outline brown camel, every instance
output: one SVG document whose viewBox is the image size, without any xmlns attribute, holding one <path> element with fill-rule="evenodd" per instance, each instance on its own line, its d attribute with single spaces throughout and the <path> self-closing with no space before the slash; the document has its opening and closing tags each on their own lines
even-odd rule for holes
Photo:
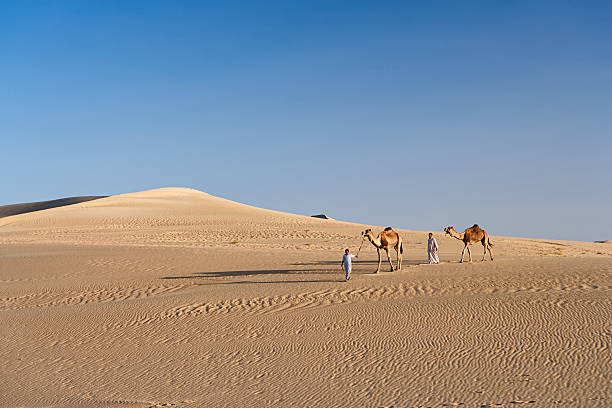
<svg viewBox="0 0 612 408">
<path fill-rule="evenodd" d="M 472 262 L 471 252 L 468 245 L 481 242 L 484 248 L 484 252 L 482 260 L 485 261 L 487 249 L 489 251 L 491 262 L 493 259 L 491 249 L 493 245 L 491 242 L 488 234 L 475 223 L 472 227 L 468 228 L 462 233 L 457 233 L 453 226 L 445 227 L 444 232 L 450 236 L 462 241 L 465 245 L 462 252 L 460 262 L 463 262 L 465 250 L 467 249 L 469 257 L 469 262 Z"/>
<path fill-rule="evenodd" d="M 381 260 L 381 249 L 385 249 L 392 271 L 401 269 L 403 248 L 401 238 L 398 233 L 394 231 L 391 227 L 386 227 L 375 239 L 371 229 L 367 229 L 361 234 L 364 239 L 367 237 L 372 244 L 376 247 L 378 255 L 378 267 L 375 273 L 380 272 Z M 397 268 L 393 267 L 389 252 L 392 247 L 397 251 Z"/>
</svg>

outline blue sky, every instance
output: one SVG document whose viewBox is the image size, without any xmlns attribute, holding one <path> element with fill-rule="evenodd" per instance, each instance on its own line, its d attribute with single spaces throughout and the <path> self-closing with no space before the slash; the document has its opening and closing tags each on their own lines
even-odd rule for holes
<svg viewBox="0 0 612 408">
<path fill-rule="evenodd" d="M 205 1 L 73 1 L 4 1 L 0 15 L 0 135 L 2 142 L 0 205 L 79 195 L 115 194 L 167 186 L 185 186 L 256 206 L 304 214 L 325 213 L 337 219 L 414 229 L 439 230 L 449 224 L 462 229 L 476 222 L 495 235 L 584 240 L 612 239 L 612 7 L 610 2 L 461 2 Z"/>
</svg>

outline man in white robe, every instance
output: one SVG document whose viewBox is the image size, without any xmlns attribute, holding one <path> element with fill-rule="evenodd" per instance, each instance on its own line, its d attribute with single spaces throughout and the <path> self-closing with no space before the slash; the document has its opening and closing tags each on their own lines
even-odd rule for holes
<svg viewBox="0 0 612 408">
<path fill-rule="evenodd" d="M 351 254 L 350 253 L 349 249 L 346 249 L 341 263 L 341 267 L 343 267 L 345 272 L 345 280 L 347 281 L 351 280 L 352 264 L 352 258 L 356 258 L 359 256 Z"/>
<path fill-rule="evenodd" d="M 429 233 L 428 246 L 428 258 L 429 264 L 438 264 L 439 262 L 438 254 L 437 253 L 438 249 L 438 245 L 432 233 Z"/>
</svg>

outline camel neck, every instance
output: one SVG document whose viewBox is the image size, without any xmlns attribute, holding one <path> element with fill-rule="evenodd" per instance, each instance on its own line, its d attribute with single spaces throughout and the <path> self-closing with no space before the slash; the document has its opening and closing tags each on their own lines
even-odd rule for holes
<svg viewBox="0 0 612 408">
<path fill-rule="evenodd" d="M 373 244 L 377 247 L 383 246 L 382 245 L 382 243 L 380 241 L 373 237 L 373 235 L 368 235 L 368 238 L 372 244 Z"/>
</svg>

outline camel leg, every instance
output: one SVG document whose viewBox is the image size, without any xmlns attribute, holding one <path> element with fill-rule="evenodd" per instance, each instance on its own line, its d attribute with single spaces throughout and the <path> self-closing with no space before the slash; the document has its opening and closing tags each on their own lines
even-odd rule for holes
<svg viewBox="0 0 612 408">
<path fill-rule="evenodd" d="M 464 255 L 467 247 L 467 245 L 465 245 L 462 251 L 460 263 L 462 263 L 464 259 Z"/>
<path fill-rule="evenodd" d="M 491 261 L 493 261 L 493 257 L 492 255 L 491 248 L 488 244 L 487 246 L 487 250 L 488 249 L 490 255 Z"/>
<path fill-rule="evenodd" d="M 390 249 L 386 248 L 385 249 L 390 266 L 391 269 L 389 270 L 392 272 L 394 271 L 394 267 L 393 267 L 389 252 L 389 250 Z"/>
<path fill-rule="evenodd" d="M 377 248 L 378 258 L 378 265 L 377 269 L 375 273 L 379 273 L 380 272 L 381 260 L 380 248 Z"/>
<path fill-rule="evenodd" d="M 482 261 L 485 261 L 487 250 L 487 246 L 485 243 L 483 246 L 484 252 L 483 256 Z"/>
<path fill-rule="evenodd" d="M 397 251 L 397 269 L 400 270 L 401 270 L 402 259 L 402 255 L 401 255 L 399 247 L 398 247 L 396 251 Z"/>
<path fill-rule="evenodd" d="M 469 257 L 469 261 L 470 263 L 472 262 L 471 251 L 469 247 L 469 245 L 466 246 L 468 253 Z"/>
</svg>

